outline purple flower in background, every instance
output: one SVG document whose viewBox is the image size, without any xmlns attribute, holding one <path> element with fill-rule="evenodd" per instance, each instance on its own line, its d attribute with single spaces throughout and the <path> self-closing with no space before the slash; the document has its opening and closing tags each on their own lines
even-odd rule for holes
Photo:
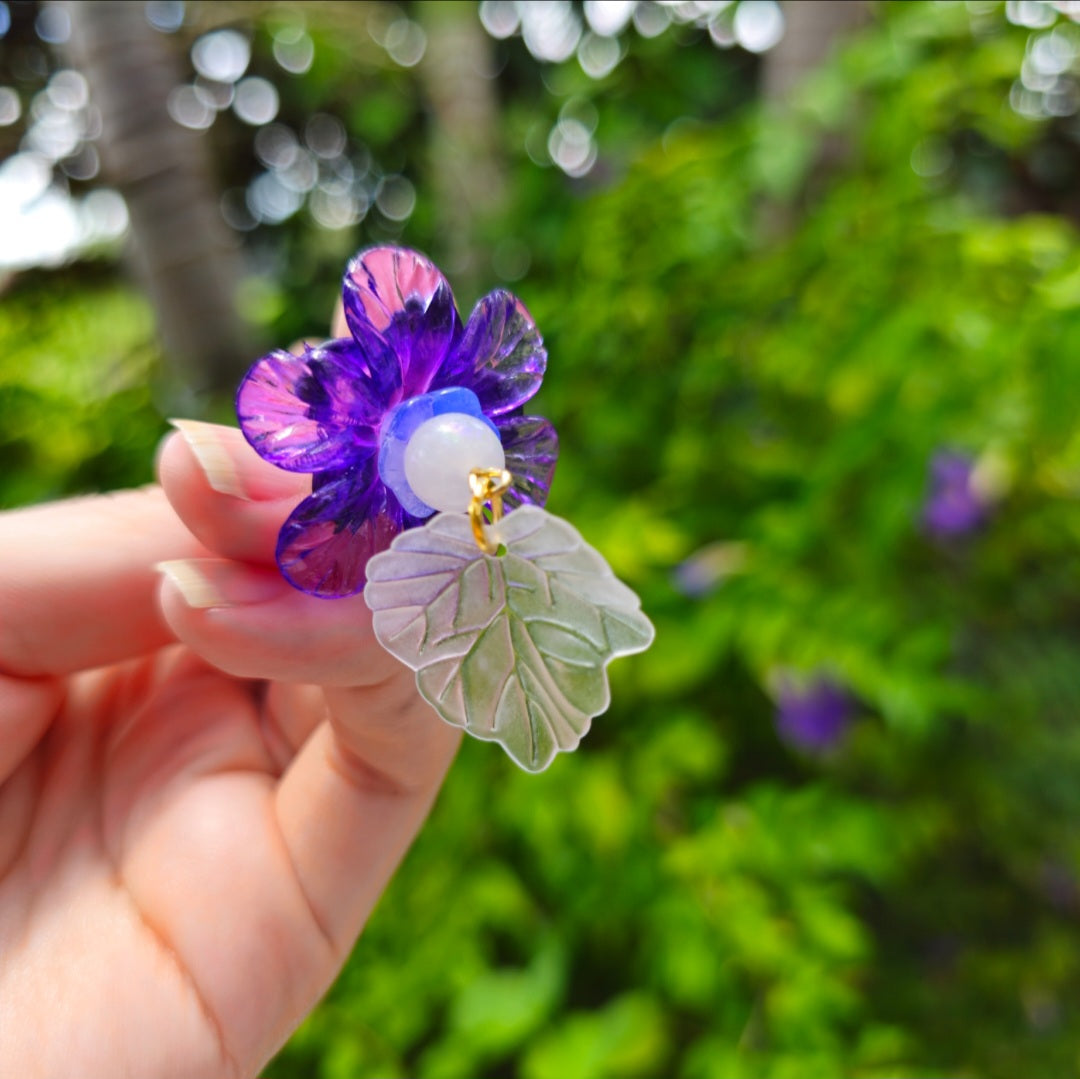
<svg viewBox="0 0 1080 1079">
<path fill-rule="evenodd" d="M 241 381 L 236 402 L 241 430 L 258 454 L 282 469 L 313 474 L 312 494 L 298 505 L 280 530 L 276 554 L 283 575 L 298 589 L 325 598 L 353 595 L 364 588 L 366 562 L 404 529 L 416 526 L 436 511 L 442 466 L 472 452 L 501 453 L 515 486 L 503 499 L 508 509 L 522 503 L 545 504 L 557 457 L 557 435 L 548 420 L 522 415 L 522 407 L 538 390 L 547 364 L 542 339 L 525 307 L 512 294 L 499 289 L 482 298 L 463 327 L 448 283 L 436 266 L 417 252 L 389 246 L 364 250 L 348 264 L 343 284 L 345 317 L 351 336 L 308 348 L 299 356 L 278 349 L 256 362 Z M 444 442 L 429 443 L 433 423 Z"/>
<path fill-rule="evenodd" d="M 945 539 L 967 535 L 979 528 L 986 520 L 987 506 L 974 483 L 975 463 L 970 456 L 954 451 L 938 451 L 930 461 L 930 489 L 922 511 L 923 524 L 927 532 L 934 537 Z"/>
<path fill-rule="evenodd" d="M 744 570 L 748 556 L 747 544 L 738 541 L 714 541 L 697 550 L 673 569 L 672 578 L 675 588 L 685 596 L 695 599 L 701 599 L 712 593 L 728 578 Z"/>
<path fill-rule="evenodd" d="M 777 692 L 776 724 L 779 736 L 794 748 L 813 753 L 823 753 L 836 746 L 845 734 L 853 715 L 853 702 L 849 692 L 827 676 L 818 676 L 804 683 L 791 679 L 783 680 Z"/>
</svg>

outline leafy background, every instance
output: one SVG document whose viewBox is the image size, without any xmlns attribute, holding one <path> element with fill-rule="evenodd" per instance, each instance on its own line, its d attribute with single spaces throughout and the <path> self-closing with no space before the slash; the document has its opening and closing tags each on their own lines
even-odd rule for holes
<svg viewBox="0 0 1080 1079">
<path fill-rule="evenodd" d="M 1078 41 L 1065 4 L 881 4 L 786 104 L 757 93 L 758 57 L 717 50 L 693 19 L 650 39 L 624 35 L 622 64 L 591 81 L 573 61 L 539 65 L 514 38 L 497 43 L 500 135 L 510 184 L 505 206 L 476 232 L 482 251 L 509 239 L 526 249 L 528 268 L 514 284 L 544 332 L 552 360 L 538 408 L 557 424 L 563 448 L 551 509 L 571 519 L 640 593 L 659 633 L 652 651 L 612 667 L 614 703 L 580 750 L 537 778 L 517 773 L 491 745 L 466 744 L 433 814 L 332 991 L 265 1073 L 267 1077 L 826 1079 L 842 1076 L 1071 1077 L 1080 1072 L 1080 642 L 1080 247 L 1076 227 L 1079 127 L 1075 115 L 1021 81 L 1040 35 Z M 147 481 L 169 394 L 149 306 L 108 252 L 61 268 L 13 274 L 0 304 L 0 503 L 10 505 Z M 443 256 L 425 156 L 427 119 L 411 68 L 349 66 L 341 43 L 311 15 L 316 63 L 280 87 L 283 115 L 323 110 L 342 117 L 350 138 L 415 184 L 416 210 L 405 223 L 376 219 L 328 232 L 303 212 L 246 233 L 244 311 L 266 340 L 320 332 L 344 257 L 372 239 L 397 238 Z M 568 103 L 597 117 L 598 167 L 581 180 L 536 163 L 524 147 L 537 124 L 545 133 Z M 963 462 L 958 498 L 972 513 L 950 531 L 928 523 L 942 454 Z M 826 683 L 840 702 L 827 737 L 815 739 L 779 721 Z M 250 146 L 214 128 L 223 183 L 251 176 Z M 243 15 L 256 60 L 266 64 L 281 8 Z M 490 263 L 458 292 L 464 306 L 498 279 Z M 202 402 L 206 415 L 227 416 L 227 402 Z"/>
</svg>

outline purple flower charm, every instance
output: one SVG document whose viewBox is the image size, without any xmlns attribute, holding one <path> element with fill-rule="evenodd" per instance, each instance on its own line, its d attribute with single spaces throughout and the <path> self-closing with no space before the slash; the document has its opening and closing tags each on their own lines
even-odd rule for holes
<svg viewBox="0 0 1080 1079">
<path fill-rule="evenodd" d="M 791 746 L 809 753 L 823 753 L 835 747 L 843 737 L 851 720 L 853 709 L 851 697 L 843 687 L 826 676 L 818 676 L 807 682 L 801 683 L 785 678 L 778 687 L 776 720 L 779 736 Z"/>
<path fill-rule="evenodd" d="M 923 507 L 923 524 L 929 534 L 940 539 L 948 539 L 969 534 L 979 528 L 985 521 L 988 507 L 974 484 L 975 463 L 969 456 L 953 451 L 938 451 L 930 461 L 930 490 Z"/>
<path fill-rule="evenodd" d="M 313 473 L 312 493 L 287 518 L 278 537 L 276 557 L 285 579 L 302 591 L 324 598 L 346 597 L 364 589 L 366 562 L 403 530 L 421 524 L 436 511 L 464 510 L 468 503 L 468 469 L 505 466 L 514 476 L 514 488 L 504 497 L 504 505 L 545 504 L 557 457 L 557 436 L 550 422 L 523 414 L 522 406 L 538 391 L 547 362 L 540 334 L 523 304 L 507 291 L 496 290 L 481 299 L 463 327 L 449 285 L 439 270 L 425 257 L 408 249 L 385 246 L 363 250 L 348 264 L 343 283 L 345 317 L 351 336 L 306 349 L 300 356 L 278 349 L 256 362 L 240 383 L 236 403 L 240 426 L 247 440 L 264 459 L 285 470 Z"/>
</svg>

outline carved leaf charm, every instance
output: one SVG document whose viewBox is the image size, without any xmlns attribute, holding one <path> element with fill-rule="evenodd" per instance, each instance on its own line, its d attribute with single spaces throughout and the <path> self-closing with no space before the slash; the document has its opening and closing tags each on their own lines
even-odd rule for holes
<svg viewBox="0 0 1080 1079">
<path fill-rule="evenodd" d="M 478 550 L 465 515 L 438 515 L 424 526 L 401 533 L 387 550 L 368 561 L 365 600 L 374 613 L 375 635 L 386 649 L 416 672 L 418 688 L 443 719 L 479 738 L 499 742 L 520 767 L 533 772 L 544 770 L 558 751 L 574 750 L 593 718 L 611 703 L 606 668 L 612 658 L 644 650 L 653 641 L 654 629 L 641 610 L 637 595 L 616 578 L 604 559 L 568 523 L 535 506 L 521 506 L 493 527 L 506 552 L 491 557 Z"/>
</svg>

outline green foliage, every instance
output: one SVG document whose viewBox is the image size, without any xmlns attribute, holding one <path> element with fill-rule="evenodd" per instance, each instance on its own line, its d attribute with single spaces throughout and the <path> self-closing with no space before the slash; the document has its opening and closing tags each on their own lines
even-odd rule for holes
<svg viewBox="0 0 1080 1079">
<path fill-rule="evenodd" d="M 25 280 L 0 303 L 0 414 L 5 418 L 0 436 L 0 456 L 6 464 L 0 471 L 0 507 L 10 507 L 71 494 L 151 481 L 153 448 L 165 427 L 153 406 L 147 377 L 160 358 L 148 305 L 126 287 L 114 283 L 91 286 L 54 277 Z"/>
</svg>

